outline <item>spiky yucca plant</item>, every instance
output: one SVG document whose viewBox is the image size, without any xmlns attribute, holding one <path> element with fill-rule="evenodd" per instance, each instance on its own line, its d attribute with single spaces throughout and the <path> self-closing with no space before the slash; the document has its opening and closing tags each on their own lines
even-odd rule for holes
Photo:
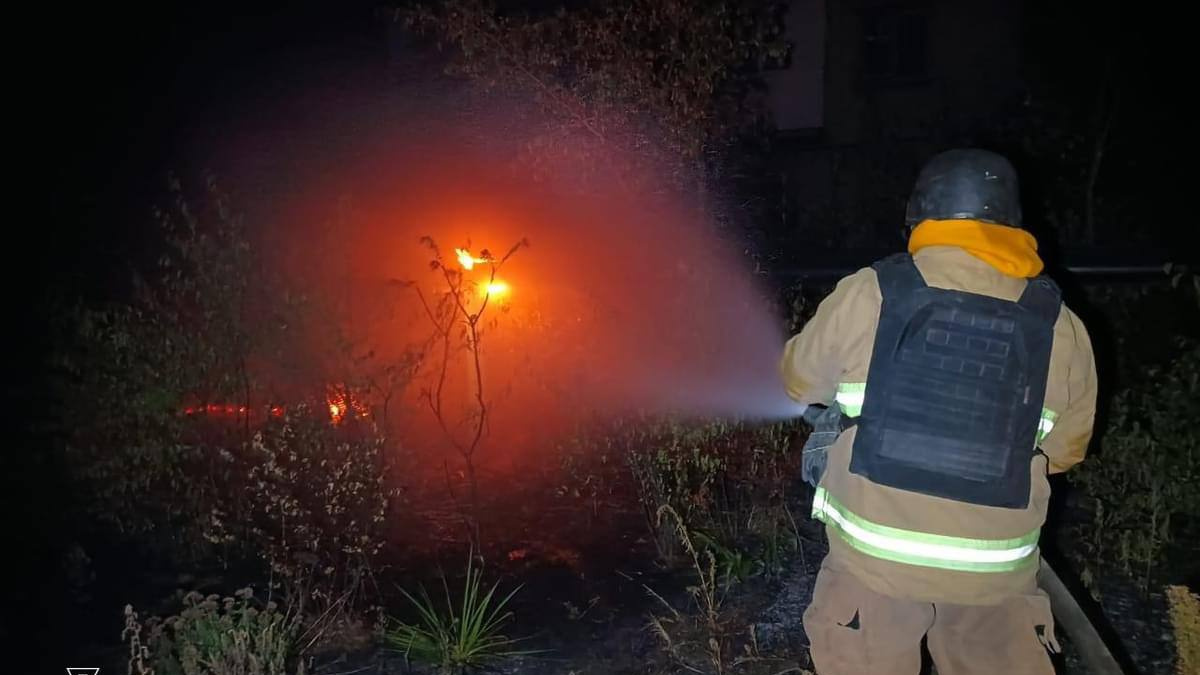
<svg viewBox="0 0 1200 675">
<path fill-rule="evenodd" d="M 424 588 L 416 596 L 403 589 L 399 589 L 417 611 L 419 620 L 413 624 L 397 620 L 387 634 L 388 644 L 408 658 L 450 669 L 474 666 L 505 657 L 532 654 L 536 651 L 515 649 L 519 641 L 502 633 L 502 627 L 512 619 L 512 612 L 506 610 L 508 603 L 521 587 L 515 588 L 502 598 L 496 595 L 499 581 L 484 592 L 482 582 L 482 570 L 476 566 L 473 553 L 468 559 L 466 574 L 460 603 L 456 606 L 452 599 L 448 582 L 443 575 L 442 582 L 445 600 L 445 610 L 440 609 Z"/>
</svg>

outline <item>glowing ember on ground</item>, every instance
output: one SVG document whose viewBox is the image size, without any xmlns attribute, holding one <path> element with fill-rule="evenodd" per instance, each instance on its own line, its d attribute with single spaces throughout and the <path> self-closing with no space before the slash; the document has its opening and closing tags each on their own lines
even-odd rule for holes
<svg viewBox="0 0 1200 675">
<path fill-rule="evenodd" d="M 345 403 L 340 401 L 338 402 L 329 404 L 331 420 L 336 424 L 340 423 L 345 416 L 346 408 Z"/>
<path fill-rule="evenodd" d="M 371 416 L 367 405 L 352 394 L 346 393 L 340 388 L 331 388 L 326 399 L 331 422 L 335 425 L 339 425 L 349 416 L 358 419 L 365 419 Z M 256 408 L 243 405 L 210 403 L 205 405 L 188 406 L 181 409 L 181 413 L 188 416 L 206 415 L 219 418 L 242 417 L 257 418 Z M 261 408 L 263 414 L 278 418 L 284 416 L 286 407 L 279 405 L 269 405 Z"/>
<path fill-rule="evenodd" d="M 363 419 L 369 417 L 369 411 L 366 405 L 355 397 L 338 388 L 331 390 L 327 396 L 327 400 L 331 421 L 335 426 L 341 424 L 350 413 L 354 418 Z"/>
</svg>

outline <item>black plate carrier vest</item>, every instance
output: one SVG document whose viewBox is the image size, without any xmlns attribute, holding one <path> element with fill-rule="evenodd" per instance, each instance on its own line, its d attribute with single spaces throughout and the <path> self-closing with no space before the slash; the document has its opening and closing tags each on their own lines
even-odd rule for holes
<svg viewBox="0 0 1200 675">
<path fill-rule="evenodd" d="M 1026 508 L 1030 491 L 1030 462 L 1035 452 L 1044 399 L 1055 324 L 1062 304 L 1058 287 L 1046 277 L 1031 278 L 1017 303 L 974 293 L 928 287 L 909 254 L 899 254 L 875 263 L 882 298 L 881 313 L 849 470 L 878 484 L 974 504 L 1011 508 Z"/>
</svg>

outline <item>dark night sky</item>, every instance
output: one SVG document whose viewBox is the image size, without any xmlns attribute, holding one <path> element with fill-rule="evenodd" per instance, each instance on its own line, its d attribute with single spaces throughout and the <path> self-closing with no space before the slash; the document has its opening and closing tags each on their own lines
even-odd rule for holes
<svg viewBox="0 0 1200 675">
<path fill-rule="evenodd" d="M 237 3 L 224 0 L 214 3 L 148 3 L 143 6 L 103 3 L 52 6 L 43 16 L 27 21 L 37 46 L 24 66 L 29 81 L 34 150 L 33 176 L 39 192 L 46 190 L 35 224 L 17 228 L 9 244 L 20 256 L 6 268 L 6 287 L 27 290 L 6 295 L 10 315 L 45 314 L 42 290 L 52 283 L 69 291 L 106 292 L 127 280 L 127 261 L 146 255 L 139 247 L 150 230 L 149 207 L 158 199 L 167 170 L 203 171 L 222 167 L 193 166 L 193 153 L 212 139 L 238 104 L 256 96 L 268 97 L 278 79 L 302 82 L 309 68 L 335 72 L 382 65 L 388 55 L 382 27 L 374 18 L 372 0 Z M 1035 72 L 1047 72 L 1064 87 L 1088 82 L 1073 73 L 1093 71 L 1096 55 L 1111 47 L 1123 50 L 1142 88 L 1129 95 L 1127 125 L 1117 136 L 1143 156 L 1129 172 L 1169 194 L 1181 177 L 1161 165 L 1174 157 L 1157 149 L 1170 146 L 1178 104 L 1178 55 L 1186 44 L 1165 33 L 1174 23 L 1167 17 L 1103 11 L 1105 7 L 1070 1 L 1045 10 L 1045 3 L 1026 3 L 1044 17 L 1033 21 L 1040 47 L 1030 53 Z M 1112 160 L 1110 175 L 1119 175 L 1123 159 Z M 1090 92 L 1080 91 L 1080 106 L 1087 108 Z M 1161 198 L 1148 197 L 1149 205 L 1161 209 Z M 1048 71 L 1036 62 L 1056 63 Z"/>
<path fill-rule="evenodd" d="M 135 9 L 130 5 L 91 3 L 73 7 L 56 5 L 28 23 L 39 45 L 26 64 L 35 154 L 32 173 L 39 189 L 47 191 L 34 224 L 17 228 L 10 244 L 19 261 L 6 267 L 6 287 L 27 289 L 6 295 L 9 313 L 33 318 L 36 327 L 48 311 L 42 290 L 50 287 L 102 295 L 120 287 L 128 277 L 128 261 L 145 258 L 150 206 L 158 199 L 168 169 L 197 172 L 221 167 L 196 166 L 194 160 L 244 101 L 269 96 L 280 79 L 301 84 L 307 71 L 340 72 L 382 65 L 388 57 L 383 28 L 373 16 L 371 0 L 236 3 L 225 0 L 214 3 L 151 3 Z M 1129 173 L 1147 184 L 1147 206 L 1163 210 L 1162 198 L 1182 182 L 1179 174 L 1165 168 L 1178 114 L 1178 55 L 1186 44 L 1164 33 L 1177 23 L 1166 17 L 1101 11 L 1106 7 L 1075 2 L 1025 5 L 1045 16 L 1032 22 L 1041 48 L 1030 52 L 1034 71 L 1050 72 L 1064 87 L 1087 82 L 1073 71 L 1089 71 L 1109 40 L 1126 54 L 1140 87 L 1128 97 L 1129 113 L 1118 140 L 1139 154 L 1139 164 L 1128 163 Z M 28 358 L 14 360 L 22 367 L 30 364 L 42 345 L 34 328 Z M 1125 162 L 1117 158 L 1109 175 L 1119 175 Z M 1077 95 L 1084 110 L 1091 94 L 1083 90 Z"/>
<path fill-rule="evenodd" d="M 53 276 L 73 267 L 81 280 L 114 270 L 110 256 L 129 253 L 128 246 L 147 222 L 146 214 L 168 168 L 200 170 L 219 167 L 190 166 L 187 153 L 214 136 L 233 105 L 267 91 L 280 78 L 300 79 L 307 68 L 352 69 L 380 64 L 386 57 L 382 26 L 372 17 L 372 0 L 233 3 L 225 0 L 215 3 L 154 3 L 141 7 L 91 3 L 72 8 L 57 6 L 33 25 L 41 26 L 40 53 L 48 67 L 29 72 L 34 92 L 34 126 L 46 130 L 36 136 L 39 180 L 50 186 L 49 209 L 38 227 L 24 233 L 30 239 L 24 248 Z M 1173 23 L 1166 18 L 1104 11 L 1108 7 L 1069 1 L 1045 10 L 1045 3 L 1026 3 L 1045 18 L 1031 22 L 1041 46 L 1029 54 L 1034 61 L 1057 61 L 1055 77 L 1065 87 L 1090 84 L 1086 73 L 1100 52 L 1086 47 L 1090 35 L 1112 34 L 1112 49 L 1123 51 L 1139 82 L 1156 82 L 1131 96 L 1126 108 L 1145 119 L 1146 153 L 1163 144 L 1162 129 L 1170 129 L 1178 94 L 1156 84 L 1172 82 L 1183 43 L 1164 33 Z M 1089 91 L 1080 91 L 1080 108 L 1089 105 Z"/>
<path fill-rule="evenodd" d="M 373 2 L 223 2 L 178 3 L 54 5 L 20 23 L 32 27 L 26 54 L 34 54 L 19 76 L 26 80 L 30 136 L 16 140 L 30 151 L 30 194 L 39 195 L 32 222 L 10 228 L 10 263 L 4 267 L 5 288 L 22 290 L 5 294 L 5 315 L 24 318 L 25 327 L 6 361 L 6 395 L 22 412 L 31 404 L 27 386 L 38 371 L 46 340 L 41 339 L 53 309 L 47 302 L 50 292 L 104 297 L 128 282 L 130 264 L 148 256 L 143 245 L 152 229 L 150 207 L 160 200 L 168 171 L 199 172 L 220 167 L 193 166 L 193 160 L 241 102 L 251 99 L 285 74 L 296 81 L 309 69 L 382 65 L 387 56 L 382 27 L 373 19 Z"/>
<path fill-rule="evenodd" d="M 55 158 L 52 181 L 58 194 L 51 232 L 41 233 L 56 244 L 44 253 L 57 257 L 85 251 L 85 269 L 98 272 L 94 255 L 122 252 L 129 234 L 142 228 L 167 170 L 205 169 L 188 166 L 188 144 L 201 145 L 213 135 L 230 106 L 251 97 L 281 75 L 332 63 L 379 62 L 387 56 L 380 26 L 372 20 L 372 2 L 163 3 L 144 9 L 86 7 L 72 14 L 57 28 L 61 65 L 53 76 L 41 78 L 53 131 L 49 136 L 49 156 Z"/>
</svg>

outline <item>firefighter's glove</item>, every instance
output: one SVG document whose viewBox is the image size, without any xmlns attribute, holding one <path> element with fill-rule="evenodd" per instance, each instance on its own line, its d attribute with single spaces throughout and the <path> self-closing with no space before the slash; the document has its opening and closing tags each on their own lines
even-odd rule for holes
<svg viewBox="0 0 1200 675">
<path fill-rule="evenodd" d="M 842 411 L 836 406 L 826 407 L 809 406 L 803 417 L 813 428 L 802 450 L 802 479 L 816 488 L 826 468 L 828 448 L 833 445 L 842 430 L 841 425 Z"/>
</svg>

